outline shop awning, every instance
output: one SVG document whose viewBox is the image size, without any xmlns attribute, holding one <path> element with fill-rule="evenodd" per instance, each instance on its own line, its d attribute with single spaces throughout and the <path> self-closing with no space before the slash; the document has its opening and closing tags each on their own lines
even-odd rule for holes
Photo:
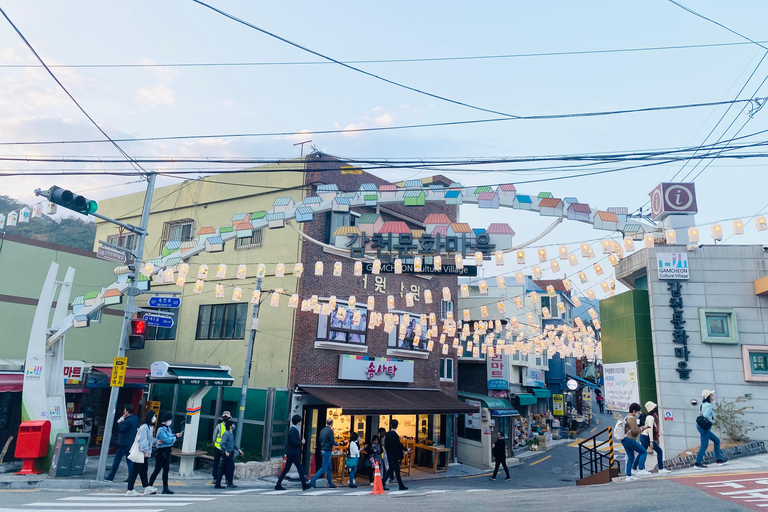
<svg viewBox="0 0 768 512">
<path fill-rule="evenodd" d="M 483 405 L 483 407 L 492 410 L 511 409 L 512 407 L 508 401 L 502 398 L 486 396 L 479 394 L 458 392 L 459 399 L 467 399 L 481 401 Z"/>
<path fill-rule="evenodd" d="M 222 365 L 205 365 L 186 363 L 169 363 L 161 361 L 157 361 L 152 364 L 151 370 L 147 377 L 147 381 L 152 382 L 162 383 L 185 384 L 203 386 L 232 386 L 234 382 L 234 378 L 230 375 L 230 367 Z"/>
<path fill-rule="evenodd" d="M 518 399 L 521 406 L 526 405 L 536 405 L 537 403 L 537 399 L 534 395 L 528 394 L 517 394 Z"/>
<path fill-rule="evenodd" d="M 567 378 L 575 380 L 583 385 L 585 385 L 591 388 L 598 389 L 599 387 L 598 385 L 594 383 L 579 377 L 578 377 L 567 375 Z"/>
<path fill-rule="evenodd" d="M 478 413 L 477 408 L 450 397 L 438 390 L 339 386 L 333 387 L 301 385 L 300 389 L 320 400 L 334 406 L 342 408 L 342 413 L 346 415 L 391 414 L 435 414 Z"/>
<path fill-rule="evenodd" d="M 23 388 L 24 373 L 5 373 L 0 375 L 0 392 L 21 392 Z"/>
<path fill-rule="evenodd" d="M 492 416 L 517 416 L 521 414 L 515 409 L 498 409 L 496 410 L 492 410 L 491 413 Z"/>
<path fill-rule="evenodd" d="M 220 386 L 231 386 L 235 379 L 229 375 L 229 373 L 223 370 L 179 369 L 172 370 L 178 377 L 178 384 L 191 384 L 206 385 L 210 384 Z"/>
<path fill-rule="evenodd" d="M 549 389 L 541 388 L 532 388 L 533 394 L 534 394 L 536 398 L 549 398 L 553 395 Z"/>
</svg>

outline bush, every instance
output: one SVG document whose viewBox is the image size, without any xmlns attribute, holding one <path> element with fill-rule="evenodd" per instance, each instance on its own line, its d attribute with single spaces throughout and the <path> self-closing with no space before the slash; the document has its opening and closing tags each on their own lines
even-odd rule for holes
<svg viewBox="0 0 768 512">
<path fill-rule="evenodd" d="M 720 430 L 726 438 L 735 443 L 744 443 L 749 441 L 748 433 L 764 427 L 765 426 L 756 426 L 743 418 L 746 411 L 754 407 L 743 405 L 752 399 L 752 394 L 749 393 L 738 397 L 733 401 L 723 400 L 713 406 L 716 423 Z"/>
</svg>

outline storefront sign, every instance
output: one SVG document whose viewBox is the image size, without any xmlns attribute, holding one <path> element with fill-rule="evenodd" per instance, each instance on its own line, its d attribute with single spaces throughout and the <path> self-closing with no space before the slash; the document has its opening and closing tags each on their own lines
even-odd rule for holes
<svg viewBox="0 0 768 512">
<path fill-rule="evenodd" d="M 687 253 L 657 253 L 658 278 L 661 280 L 673 280 L 682 279 L 686 280 L 690 278 Z"/>
<path fill-rule="evenodd" d="M 63 373 L 64 375 L 65 384 L 71 385 L 76 384 L 81 384 L 84 372 L 84 361 L 64 361 Z"/>
<path fill-rule="evenodd" d="M 569 379 L 566 384 L 567 388 L 572 391 L 576 390 L 577 389 L 579 385 L 577 381 L 573 379 Z"/>
<path fill-rule="evenodd" d="M 631 403 L 640 403 L 640 401 L 637 373 L 637 362 L 628 362 L 626 363 L 603 364 L 605 392 L 605 408 L 612 411 L 627 412 Z"/>
<path fill-rule="evenodd" d="M 401 382 L 412 383 L 414 379 L 414 361 L 342 354 L 339 360 L 339 369 L 338 378 L 342 380 L 361 380 L 387 382 Z"/>
<path fill-rule="evenodd" d="M 531 367 L 526 367 L 524 377 L 524 386 L 529 387 L 545 387 L 545 374 L 544 370 L 529 368 Z"/>
<path fill-rule="evenodd" d="M 552 394 L 553 402 L 553 414 L 557 416 L 565 416 L 564 400 L 564 396 L 561 394 Z"/>
<path fill-rule="evenodd" d="M 664 417 L 664 421 L 673 421 L 673 413 L 672 409 L 664 409 L 663 415 Z"/>
<path fill-rule="evenodd" d="M 493 358 L 488 358 L 487 363 L 487 388 L 490 390 L 509 390 L 509 356 L 502 354 L 494 354 Z"/>
<path fill-rule="evenodd" d="M 114 360 L 111 377 L 110 384 L 111 387 L 123 387 L 125 383 L 125 379 L 127 367 L 128 357 L 115 357 Z"/>
<path fill-rule="evenodd" d="M 465 428 L 480 429 L 482 420 L 481 411 L 482 403 L 478 401 L 470 400 L 465 400 L 466 405 L 474 406 L 478 408 L 478 412 L 471 414 L 465 414 Z"/>
<path fill-rule="evenodd" d="M 683 312 L 682 285 L 681 281 L 672 281 L 667 283 L 670 296 L 669 304 L 673 311 L 671 323 L 673 324 L 672 339 L 673 343 L 681 345 L 680 347 L 674 347 L 675 356 L 685 360 L 678 362 L 676 370 L 679 374 L 679 378 L 685 380 L 689 379 L 691 371 L 688 367 L 689 352 L 687 344 L 688 336 L 684 327 Z"/>
</svg>

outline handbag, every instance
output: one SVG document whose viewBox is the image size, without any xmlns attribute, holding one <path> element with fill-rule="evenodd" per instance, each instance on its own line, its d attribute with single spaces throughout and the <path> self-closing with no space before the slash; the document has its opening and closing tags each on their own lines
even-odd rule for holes
<svg viewBox="0 0 768 512">
<path fill-rule="evenodd" d="M 711 421 L 702 415 L 699 415 L 696 420 L 697 425 L 703 430 L 707 431 L 710 430 L 713 424 Z"/>
<path fill-rule="evenodd" d="M 128 459 L 135 463 L 145 463 L 145 457 L 144 453 L 139 450 L 138 441 L 138 437 L 134 442 L 130 450 L 128 455 Z"/>
<path fill-rule="evenodd" d="M 352 458 L 347 458 L 345 462 L 347 468 L 351 469 L 357 467 L 359 462 L 359 457 L 356 457 Z"/>
</svg>

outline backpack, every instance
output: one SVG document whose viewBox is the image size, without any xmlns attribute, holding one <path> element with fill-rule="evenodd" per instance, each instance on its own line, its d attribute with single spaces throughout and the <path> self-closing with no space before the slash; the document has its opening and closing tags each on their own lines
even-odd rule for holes
<svg viewBox="0 0 768 512">
<path fill-rule="evenodd" d="M 637 420 L 638 426 L 640 426 L 645 425 L 647 416 L 647 414 L 642 412 Z"/>
<path fill-rule="evenodd" d="M 626 436 L 625 417 L 616 422 L 613 432 L 614 439 L 619 441 L 623 440 Z"/>
</svg>

